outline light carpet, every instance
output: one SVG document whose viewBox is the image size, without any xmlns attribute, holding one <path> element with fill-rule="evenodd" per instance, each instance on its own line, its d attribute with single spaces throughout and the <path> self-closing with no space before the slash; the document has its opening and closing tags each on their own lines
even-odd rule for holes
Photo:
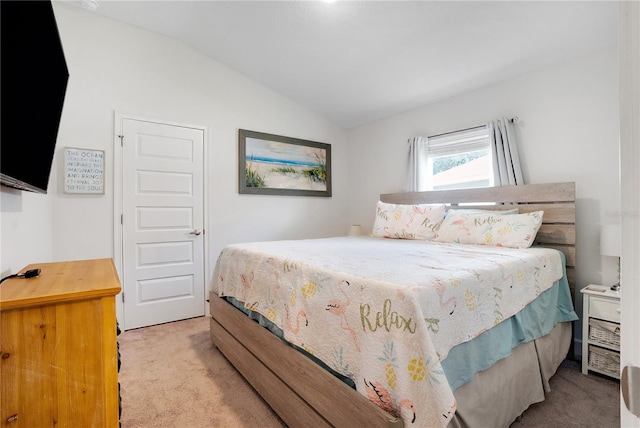
<svg viewBox="0 0 640 428">
<path fill-rule="evenodd" d="M 283 423 L 244 379 L 213 345 L 210 339 L 208 318 L 202 317 L 123 332 L 118 338 L 122 360 L 119 378 L 121 386 L 122 410 L 121 422 L 123 428 L 162 427 L 196 428 L 201 427 L 262 427 L 267 428 L 284 427 Z"/>
<path fill-rule="evenodd" d="M 212 344 L 209 335 L 209 318 L 201 317 L 192 319 L 127 331 L 118 336 L 122 361 L 119 377 L 123 409 L 121 420 L 123 428 L 163 427 L 198 428 L 203 427 L 240 428 L 247 427 L 278 428 L 286 426 L 252 388 Z M 539 427 L 567 428 L 572 427 L 620 427 L 619 406 L 619 382 L 596 375 L 583 376 L 577 362 L 565 361 L 551 381 L 552 390 L 544 402 L 532 405 L 510 428 Z"/>
</svg>

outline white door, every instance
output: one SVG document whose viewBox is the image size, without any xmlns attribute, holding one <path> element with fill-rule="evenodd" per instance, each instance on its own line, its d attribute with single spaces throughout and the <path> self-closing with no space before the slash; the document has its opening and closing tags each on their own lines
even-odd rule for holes
<svg viewBox="0 0 640 428">
<path fill-rule="evenodd" d="M 621 208 L 622 240 L 621 263 L 621 366 L 623 370 L 621 374 L 622 397 L 621 402 L 621 427 L 640 427 L 640 310 L 640 233 L 640 77 L 640 3 L 621 1 L 619 7 L 618 33 L 619 37 L 620 100 Z"/>
<path fill-rule="evenodd" d="M 199 129 L 125 118 L 122 122 L 122 224 L 124 315 L 124 328 L 129 329 L 205 315 L 203 203 L 204 131 Z"/>
</svg>

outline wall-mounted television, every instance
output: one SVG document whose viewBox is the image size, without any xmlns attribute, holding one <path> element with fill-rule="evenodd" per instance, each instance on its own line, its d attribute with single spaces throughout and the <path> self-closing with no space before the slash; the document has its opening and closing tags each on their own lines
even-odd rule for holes
<svg viewBox="0 0 640 428">
<path fill-rule="evenodd" d="M 51 1 L 13 1 L 1 0 L 0 5 L 0 81 L 1 114 L 0 131 L 0 183 L 15 188 L 41 193 L 47 192 L 59 126 L 69 75 Z"/>
</svg>

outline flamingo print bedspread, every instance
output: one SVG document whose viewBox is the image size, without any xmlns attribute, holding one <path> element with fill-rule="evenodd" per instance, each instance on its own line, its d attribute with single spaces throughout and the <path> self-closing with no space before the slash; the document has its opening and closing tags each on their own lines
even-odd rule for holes
<svg viewBox="0 0 640 428">
<path fill-rule="evenodd" d="M 559 251 L 541 248 L 520 249 L 365 237 L 341 237 L 336 238 L 267 242 L 230 245 L 221 252 L 214 271 L 213 289 L 221 296 L 231 296 L 243 302 L 246 308 L 260 313 L 282 329 L 286 340 L 304 349 L 340 373 L 352 379 L 358 391 L 389 412 L 403 418 L 406 426 L 427 427 L 446 426 L 456 409 L 456 403 L 440 364 L 453 346 L 471 339 L 519 311 L 564 275 Z"/>
</svg>

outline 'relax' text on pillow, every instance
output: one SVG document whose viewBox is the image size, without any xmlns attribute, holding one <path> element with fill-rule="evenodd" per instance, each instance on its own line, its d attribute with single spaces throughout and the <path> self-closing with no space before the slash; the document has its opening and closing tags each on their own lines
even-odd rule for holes
<svg viewBox="0 0 640 428">
<path fill-rule="evenodd" d="M 376 211 L 376 215 L 373 228 L 372 236 L 377 237 L 400 239 L 427 240 L 433 239 L 436 235 L 437 230 L 444 218 L 445 208 L 445 204 L 424 204 L 408 205 L 390 204 L 378 201 Z"/>
</svg>

